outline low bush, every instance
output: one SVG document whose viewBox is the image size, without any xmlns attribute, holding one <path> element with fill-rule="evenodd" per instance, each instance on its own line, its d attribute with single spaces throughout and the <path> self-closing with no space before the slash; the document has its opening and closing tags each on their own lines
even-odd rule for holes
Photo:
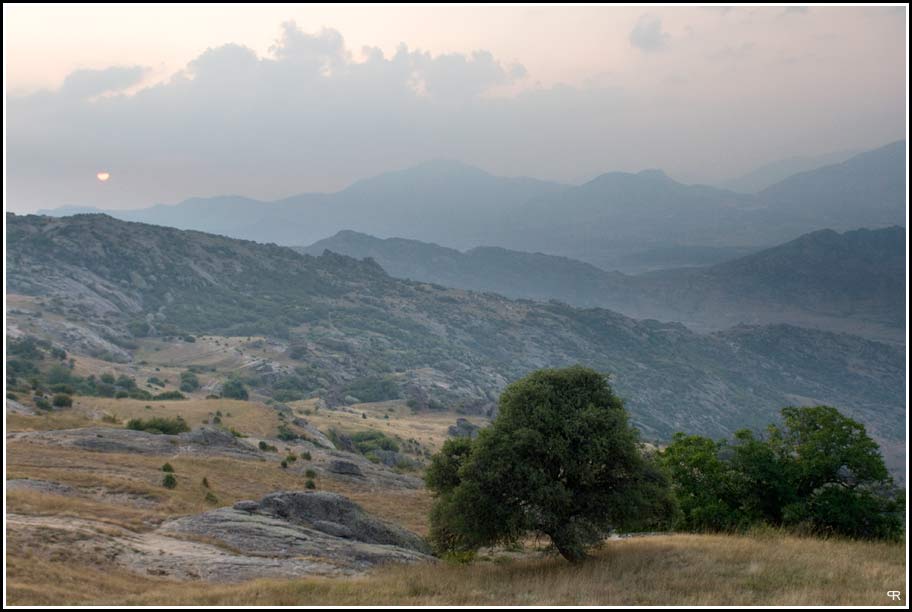
<svg viewBox="0 0 912 612">
<path fill-rule="evenodd" d="M 189 427 L 182 417 L 178 416 L 174 418 L 160 417 L 153 417 L 147 420 L 132 418 L 127 423 L 125 428 L 139 431 L 145 431 L 150 433 L 175 435 L 179 433 L 190 431 Z"/>
<path fill-rule="evenodd" d="M 52 402 L 53 406 L 58 407 L 71 407 L 73 403 L 71 396 L 62 393 L 54 395 Z"/>
</svg>

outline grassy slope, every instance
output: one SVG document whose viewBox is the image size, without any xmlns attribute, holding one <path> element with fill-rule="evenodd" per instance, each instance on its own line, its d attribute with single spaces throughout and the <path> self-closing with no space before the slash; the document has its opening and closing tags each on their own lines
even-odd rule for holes
<svg viewBox="0 0 912 612">
<path fill-rule="evenodd" d="M 80 603 L 84 604 L 183 605 L 379 605 L 714 605 L 889 605 L 886 591 L 903 588 L 905 570 L 903 545 L 799 538 L 775 534 L 761 537 L 694 535 L 657 536 L 608 542 L 592 559 L 575 567 L 558 558 L 533 554 L 524 559 L 495 558 L 468 566 L 436 565 L 380 568 L 367 577 L 348 579 L 261 580 L 232 585 L 181 583 L 92 568 L 62 560 L 49 562 L 29 555 L 9 559 L 9 603 L 22 604 Z"/>
</svg>

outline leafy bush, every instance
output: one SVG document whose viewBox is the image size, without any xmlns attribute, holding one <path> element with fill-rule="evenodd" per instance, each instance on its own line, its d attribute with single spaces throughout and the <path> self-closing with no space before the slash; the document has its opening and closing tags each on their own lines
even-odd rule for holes
<svg viewBox="0 0 912 612">
<path fill-rule="evenodd" d="M 219 501 L 217 497 L 211 491 L 207 491 L 207 492 L 204 498 L 204 501 L 213 505 L 218 503 Z"/>
<path fill-rule="evenodd" d="M 161 471 L 166 472 L 174 472 L 174 468 L 172 467 L 170 463 L 166 463 L 162 465 L 161 470 Z"/>
<path fill-rule="evenodd" d="M 173 473 L 167 473 L 162 480 L 162 484 L 165 488 L 172 489 L 176 488 L 177 484 L 177 480 Z"/>
<path fill-rule="evenodd" d="M 150 326 L 146 320 L 134 320 L 127 324 L 127 328 L 131 335 L 138 338 L 147 336 L 151 330 Z"/>
<path fill-rule="evenodd" d="M 269 445 L 266 441 L 261 440 L 258 445 L 259 449 L 263 451 L 272 452 L 276 452 L 277 448 L 273 445 Z"/>
<path fill-rule="evenodd" d="M 305 451 L 301 453 L 300 452 L 300 457 L 305 460 L 309 461 L 312 460 L 311 454 L 309 451 Z"/>
<path fill-rule="evenodd" d="M 249 398 L 248 392 L 244 385 L 240 380 L 234 379 L 230 379 L 223 384 L 222 391 L 222 397 L 234 399 L 245 400 Z"/>
<path fill-rule="evenodd" d="M 315 483 L 312 479 L 308 479 L 305 483 L 305 488 L 308 489 L 313 489 L 317 488 Z"/>
<path fill-rule="evenodd" d="M 187 371 L 181 373 L 180 378 L 180 390 L 189 393 L 197 390 L 200 386 L 199 380 L 193 372 Z"/>
<path fill-rule="evenodd" d="M 363 402 L 376 402 L 388 400 L 399 399 L 401 396 L 399 387 L 393 379 L 384 377 L 367 377 L 355 381 L 345 388 L 344 393 L 356 397 Z"/>
<path fill-rule="evenodd" d="M 291 430 L 288 426 L 284 424 L 279 424 L 278 429 L 277 438 L 283 441 L 293 441 L 301 438 L 300 436 Z"/>
<path fill-rule="evenodd" d="M 178 416 L 174 418 L 160 417 L 153 417 L 147 420 L 133 418 L 127 422 L 126 427 L 128 429 L 158 434 L 166 434 L 175 435 L 179 433 L 190 431 L 189 427 L 182 417 Z"/>
<path fill-rule="evenodd" d="M 372 451 L 381 450 L 399 452 L 400 448 L 396 441 L 379 431 L 373 430 L 366 430 L 353 433 L 349 436 L 359 453 L 366 455 Z"/>
<path fill-rule="evenodd" d="M 310 479 L 314 479 L 317 475 L 314 469 L 307 469 L 305 472 L 305 476 Z"/>
<path fill-rule="evenodd" d="M 46 399 L 42 397 L 35 397 L 34 402 L 36 407 L 43 410 L 51 410 L 52 407 L 50 402 Z"/>
<path fill-rule="evenodd" d="M 68 395 L 63 393 L 54 395 L 52 402 L 53 406 L 58 407 L 71 407 L 73 403 L 72 398 Z"/>
<path fill-rule="evenodd" d="M 158 400 L 183 400 L 187 398 L 180 392 L 175 390 L 171 391 L 167 391 L 159 394 L 154 395 L 151 399 Z"/>
<path fill-rule="evenodd" d="M 783 425 L 770 425 L 763 439 L 746 430 L 738 431 L 733 442 L 716 442 L 697 436 L 677 435 L 659 457 L 671 476 L 674 490 L 681 507 L 677 528 L 695 531 L 741 530 L 760 524 L 791 528 L 810 533 L 833 534 L 859 538 L 898 539 L 903 535 L 903 499 L 887 471 L 877 445 L 866 433 L 864 426 L 827 406 L 791 408 L 782 409 Z"/>
</svg>

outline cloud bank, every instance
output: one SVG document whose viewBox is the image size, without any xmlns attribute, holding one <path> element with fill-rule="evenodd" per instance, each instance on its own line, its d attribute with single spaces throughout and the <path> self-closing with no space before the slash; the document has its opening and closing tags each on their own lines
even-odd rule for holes
<svg viewBox="0 0 912 612">
<path fill-rule="evenodd" d="M 767 162 L 755 145 L 791 147 L 791 154 L 875 145 L 902 137 L 904 100 L 870 97 L 871 83 L 847 80 L 844 62 L 824 72 L 819 59 L 802 64 L 800 52 L 785 47 L 714 41 L 714 50 L 730 60 L 706 62 L 708 52 L 675 29 L 666 33 L 663 19 L 646 15 L 637 22 L 628 40 L 649 65 L 635 66 L 625 75 L 607 73 L 578 86 L 540 86 L 522 63 L 497 57 L 487 49 L 436 54 L 402 45 L 386 55 L 378 48 L 349 49 L 341 33 L 328 27 L 311 33 L 288 21 L 268 53 L 260 55 L 244 45 L 231 43 L 209 48 L 164 82 L 138 88 L 148 69 L 138 65 L 72 72 L 57 90 L 7 98 L 7 191 L 10 210 L 24 211 L 70 204 L 122 208 L 177 202 L 189 197 L 231 194 L 270 200 L 306 191 L 334 191 L 357 179 L 435 158 L 458 159 L 501 175 L 525 175 L 571 181 L 610 171 L 660 167 L 682 180 L 742 173 L 746 164 Z M 777 69 L 769 58 L 787 52 L 799 60 Z M 749 61 L 767 72 L 760 75 L 733 63 Z M 884 68 L 887 77 L 902 71 L 902 61 Z M 94 175 L 109 170 L 112 179 L 101 185 Z M 826 83 L 800 89 L 811 76 Z M 542 41 L 560 53 L 559 40 Z M 668 47 L 674 41 L 674 53 L 654 53 Z"/>
</svg>

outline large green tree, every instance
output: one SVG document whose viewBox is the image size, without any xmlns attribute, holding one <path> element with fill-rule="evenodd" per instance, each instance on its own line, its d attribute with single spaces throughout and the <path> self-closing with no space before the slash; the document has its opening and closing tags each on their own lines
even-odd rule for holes
<svg viewBox="0 0 912 612">
<path fill-rule="evenodd" d="M 578 365 L 569 368 L 539 370 L 508 386 L 500 397 L 498 417 L 473 440 L 450 440 L 434 458 L 428 472 L 427 485 L 438 496 L 431 514 L 431 537 L 439 551 L 470 551 L 482 546 L 513 542 L 532 531 L 547 535 L 561 555 L 572 562 L 584 559 L 588 547 L 601 541 L 611 530 L 655 525 L 670 518 L 675 508 L 665 474 L 646 456 L 619 397 L 615 396 L 604 375 Z"/>
</svg>

